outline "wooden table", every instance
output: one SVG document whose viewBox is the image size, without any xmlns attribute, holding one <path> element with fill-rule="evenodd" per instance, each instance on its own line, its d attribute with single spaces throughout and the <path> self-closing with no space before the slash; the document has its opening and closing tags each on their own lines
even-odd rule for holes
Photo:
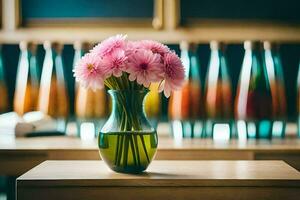
<svg viewBox="0 0 300 200">
<path fill-rule="evenodd" d="M 158 150 L 155 159 L 160 160 L 283 160 L 300 171 L 300 139 L 292 139 L 254 140 L 243 141 L 233 140 L 226 142 L 215 142 L 210 139 L 184 139 L 181 141 L 175 141 L 169 137 L 160 137 Z M 96 140 L 86 142 L 74 137 L 48 137 L 26 138 L 6 138 L 0 137 L 0 175 L 18 176 L 42 162 L 46 160 L 95 160 L 100 159 Z"/>
<path fill-rule="evenodd" d="M 299 199 L 300 193 L 300 172 L 291 167 L 282 161 L 153 161 L 146 173 L 138 175 L 134 175 L 115 173 L 108 168 L 103 161 L 46 161 L 21 176 L 17 180 L 17 200 L 29 199 L 33 200 L 42 198 L 44 200 L 51 199 L 91 199 L 122 200 L 131 199 L 129 200 L 141 199 L 146 200 L 161 199 L 165 200 L 170 199 L 174 200 L 181 199 L 220 199 L 224 200 L 229 199 Z"/>
</svg>

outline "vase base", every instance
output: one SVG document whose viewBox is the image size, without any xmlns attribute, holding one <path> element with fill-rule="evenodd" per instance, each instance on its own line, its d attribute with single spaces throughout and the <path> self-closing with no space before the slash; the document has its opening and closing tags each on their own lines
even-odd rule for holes
<svg viewBox="0 0 300 200">
<path fill-rule="evenodd" d="M 129 166 L 125 167 L 111 166 L 113 167 L 109 166 L 111 170 L 112 170 L 119 173 L 134 174 L 138 174 L 143 173 L 146 169 L 147 168 L 140 166 L 142 167 L 131 167 Z"/>
<path fill-rule="evenodd" d="M 120 132 L 104 133 L 100 132 L 98 139 L 99 139 L 99 152 L 101 157 L 110 168 L 114 171 L 124 173 L 129 173 L 134 174 L 143 172 L 148 166 L 152 160 L 156 152 L 157 146 L 157 135 L 155 131 L 149 132 L 139 133 L 132 131 L 128 132 Z"/>
</svg>

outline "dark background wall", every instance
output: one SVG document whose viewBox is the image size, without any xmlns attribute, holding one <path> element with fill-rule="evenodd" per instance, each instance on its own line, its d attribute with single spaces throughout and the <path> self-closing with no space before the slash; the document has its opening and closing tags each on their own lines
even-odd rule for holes
<svg viewBox="0 0 300 200">
<path fill-rule="evenodd" d="M 207 19 L 236 19 L 259 20 L 266 20 L 279 21 L 291 23 L 299 23 L 300 19 L 299 9 L 300 9 L 300 0 L 284 0 L 286 1 L 278 0 L 212 0 L 181 0 L 181 17 L 183 22 L 190 18 Z"/>
</svg>

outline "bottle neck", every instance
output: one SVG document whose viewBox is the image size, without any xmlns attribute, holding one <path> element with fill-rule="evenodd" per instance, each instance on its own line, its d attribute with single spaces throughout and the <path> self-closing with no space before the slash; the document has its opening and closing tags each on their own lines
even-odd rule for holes
<svg viewBox="0 0 300 200">
<path fill-rule="evenodd" d="M 198 81 L 200 81 L 200 65 L 199 60 L 197 54 L 197 52 L 193 50 L 182 50 L 181 53 L 181 57 L 185 70 L 185 77 L 190 80 L 190 79 Z"/>
</svg>

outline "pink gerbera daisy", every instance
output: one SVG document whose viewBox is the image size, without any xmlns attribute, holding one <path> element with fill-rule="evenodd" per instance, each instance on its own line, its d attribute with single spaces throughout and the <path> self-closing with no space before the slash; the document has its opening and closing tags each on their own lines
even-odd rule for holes
<svg viewBox="0 0 300 200">
<path fill-rule="evenodd" d="M 126 46 L 126 50 L 125 51 L 127 56 L 128 56 L 137 51 L 138 48 L 139 50 L 138 46 L 139 48 L 139 42 L 135 41 L 128 41 Z"/>
<path fill-rule="evenodd" d="M 93 54 L 89 53 L 87 53 L 78 61 L 73 71 L 74 73 L 74 77 L 76 77 L 76 81 L 80 81 L 78 82 L 83 86 L 87 88 L 90 88 L 94 90 L 103 88 L 104 84 L 103 82 L 104 76 L 103 78 L 103 73 L 100 67 L 102 64 L 102 60 L 97 56 Z"/>
<path fill-rule="evenodd" d="M 170 52 L 171 50 L 165 45 L 155 41 L 149 40 L 141 40 L 139 43 L 139 48 L 140 48 L 152 51 L 153 53 L 157 53 L 161 55 L 162 57 L 165 54 Z"/>
<path fill-rule="evenodd" d="M 103 64 L 102 69 L 104 73 L 105 77 L 105 78 L 110 76 L 113 75 L 116 77 L 120 77 L 122 74 L 122 72 L 126 70 L 127 65 L 127 56 L 125 55 L 125 51 L 121 49 L 115 49 L 111 54 L 104 57 L 103 60 Z"/>
<path fill-rule="evenodd" d="M 163 67 L 161 61 L 161 57 L 159 54 L 155 54 L 148 50 L 138 49 L 135 53 L 131 54 L 131 56 L 127 59 L 129 59 L 127 71 L 129 74 L 129 80 L 132 81 L 136 80 L 138 84 L 144 85 L 145 87 L 149 87 L 151 83 L 151 82 L 155 82 L 159 81 L 162 77 L 163 71 Z"/>
<path fill-rule="evenodd" d="M 165 96 L 168 97 L 170 96 L 171 92 L 177 90 L 181 88 L 184 82 L 185 76 L 184 68 L 180 59 L 176 54 L 172 52 L 173 53 L 167 53 L 164 57 L 164 80 L 160 83 L 159 90 L 160 92 L 164 91 Z"/>
<path fill-rule="evenodd" d="M 121 34 L 119 35 L 115 35 L 117 36 L 110 37 L 107 39 L 106 39 L 94 47 L 91 51 L 92 52 L 96 54 L 101 57 L 103 57 L 112 53 L 116 50 L 119 49 L 125 49 L 126 47 L 126 40 L 127 36 L 125 35 L 121 35 Z"/>
</svg>

